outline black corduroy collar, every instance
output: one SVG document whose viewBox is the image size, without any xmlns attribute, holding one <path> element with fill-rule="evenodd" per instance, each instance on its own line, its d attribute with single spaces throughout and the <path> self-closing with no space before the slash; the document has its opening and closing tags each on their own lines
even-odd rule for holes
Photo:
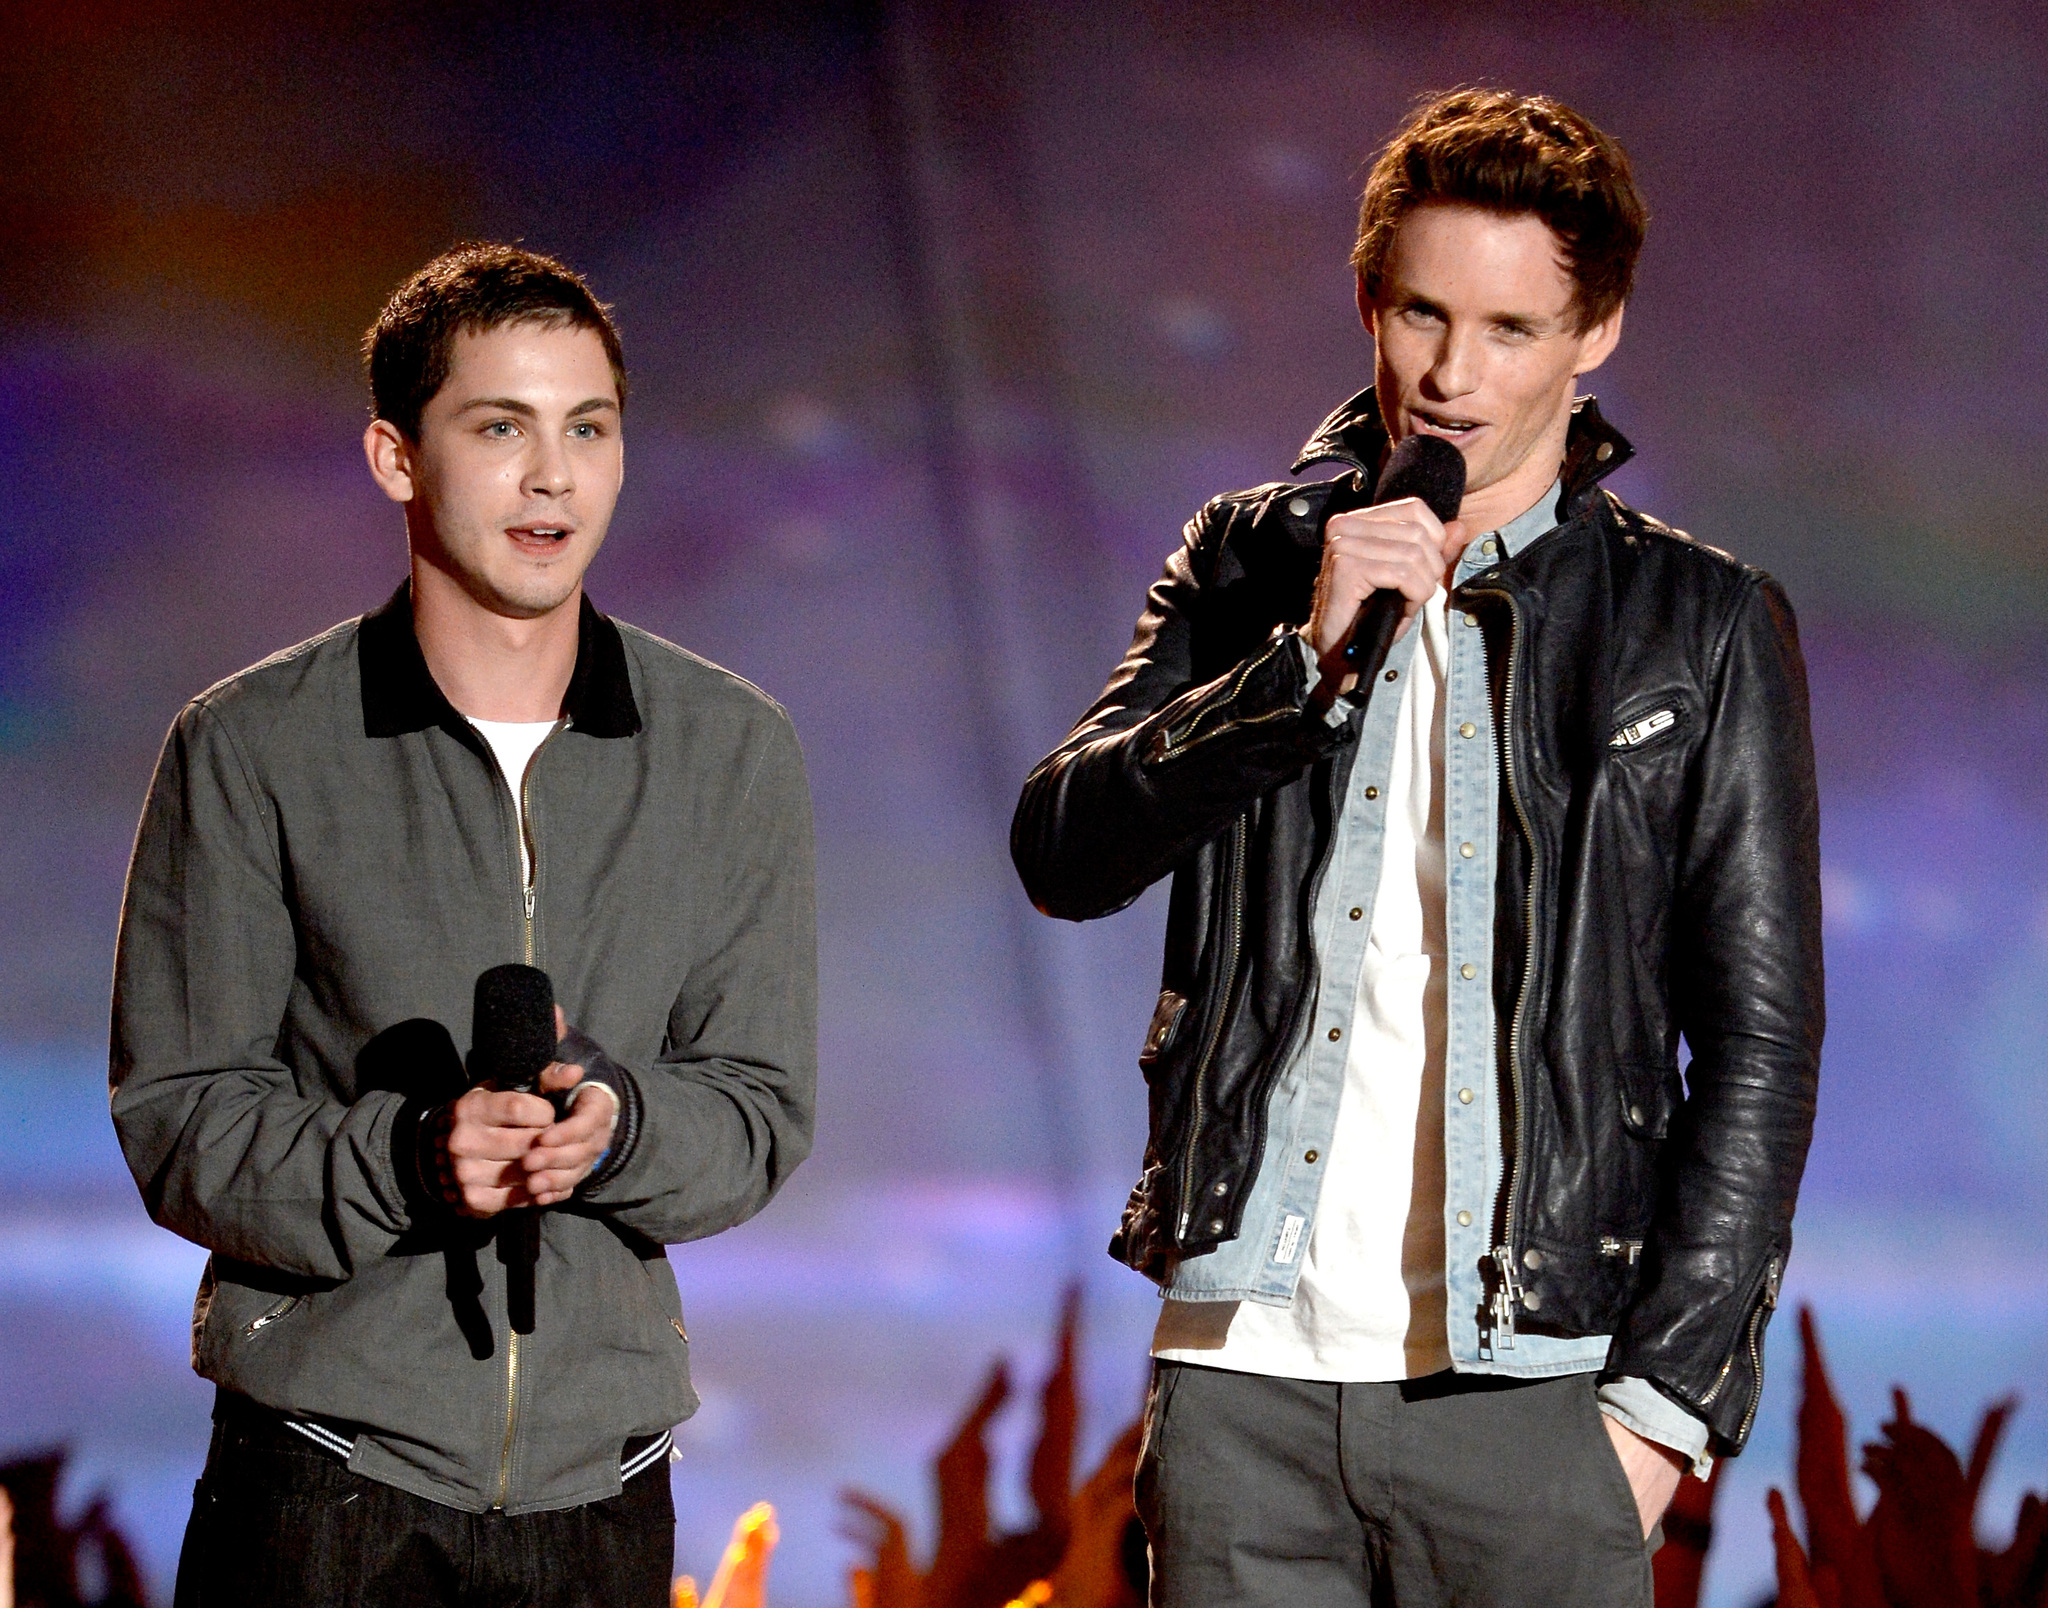
<svg viewBox="0 0 2048 1608">
<path fill-rule="evenodd" d="M 440 726 L 461 737 L 472 730 L 432 678 L 414 630 L 408 579 L 381 608 L 363 617 L 357 634 L 364 732 L 370 738 L 390 737 Z M 572 729 L 600 738 L 630 737 L 642 729 L 623 646 L 616 623 L 598 612 L 585 594 L 580 600 L 578 653 L 564 703 Z"/>
</svg>

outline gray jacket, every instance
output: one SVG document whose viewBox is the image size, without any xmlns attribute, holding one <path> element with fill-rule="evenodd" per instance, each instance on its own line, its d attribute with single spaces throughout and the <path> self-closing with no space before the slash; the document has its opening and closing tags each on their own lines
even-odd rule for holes
<svg viewBox="0 0 2048 1608">
<path fill-rule="evenodd" d="M 116 963 L 111 1054 L 113 1122 L 153 1220 L 212 1251 L 194 1311 L 194 1367 L 218 1385 L 353 1434 L 356 1472 L 465 1511 L 560 1509 L 617 1494 L 624 1440 L 665 1430 L 695 1411 L 680 1295 L 662 1246 L 714 1234 L 756 1213 L 810 1149 L 815 1078 L 815 918 L 809 796 L 800 751 L 785 711 L 738 677 L 584 605 L 566 721 L 536 752 L 525 783 L 534 894 L 525 895 L 513 801 L 489 749 L 428 674 L 404 586 L 386 606 L 234 676 L 191 702 L 171 730 L 145 807 L 128 880 Z M 479 971 L 512 960 L 547 969 L 587 1061 L 622 1097 L 612 1149 L 572 1201 L 543 1213 L 534 1333 L 511 1335 L 494 1226 L 458 1219 L 421 1187 L 415 1141 L 421 1113 L 466 1086 L 460 1059 Z"/>
</svg>

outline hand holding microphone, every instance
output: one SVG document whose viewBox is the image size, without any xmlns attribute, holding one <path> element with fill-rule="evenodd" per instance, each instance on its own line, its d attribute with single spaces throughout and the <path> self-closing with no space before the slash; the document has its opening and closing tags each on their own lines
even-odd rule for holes
<svg viewBox="0 0 2048 1608">
<path fill-rule="evenodd" d="M 1379 480 L 1372 506 L 1335 511 L 1326 518 L 1324 551 L 1311 616 L 1303 630 L 1322 667 L 1321 696 L 1330 699 L 1350 691 L 1360 678 L 1377 675 L 1386 653 L 1407 622 L 1440 585 L 1469 538 L 1456 517 L 1464 493 L 1465 465 L 1459 449 L 1443 438 L 1419 434 L 1408 437 L 1394 449 Z"/>
<path fill-rule="evenodd" d="M 508 1209 L 559 1204 L 586 1177 L 608 1144 L 617 1103 L 609 1098 L 582 1100 L 562 1112 L 554 1099 L 582 1082 L 582 1068 L 553 1059 L 565 1027 L 546 973 L 531 967 L 512 965 L 489 969 L 478 978 L 469 1063 L 472 1088 L 441 1111 L 438 1146 L 444 1190 L 462 1215 L 486 1219 Z"/>
</svg>

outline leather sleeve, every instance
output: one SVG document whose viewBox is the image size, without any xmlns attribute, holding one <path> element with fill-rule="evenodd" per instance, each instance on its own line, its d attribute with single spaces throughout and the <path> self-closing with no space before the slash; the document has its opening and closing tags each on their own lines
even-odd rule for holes
<svg viewBox="0 0 2048 1608">
<path fill-rule="evenodd" d="M 1220 499 L 1198 513 L 1149 596 L 1129 650 L 1099 697 L 1064 741 L 1027 777 L 1011 828 L 1012 857 L 1034 906 L 1047 914 L 1082 921 L 1116 912 L 1226 827 L 1260 797 L 1291 779 L 1351 736 L 1349 726 L 1331 726 L 1309 709 L 1310 675 L 1285 625 L 1219 674 L 1202 674 L 1200 640 L 1215 600 L 1209 576 L 1236 509 Z"/>
<path fill-rule="evenodd" d="M 1762 1385 L 1762 1337 L 1790 1245 L 1793 1210 L 1813 1126 L 1824 1016 L 1817 800 L 1804 668 L 1790 604 L 1776 583 L 1758 575 L 1730 612 L 1708 688 L 1710 722 L 1697 759 L 1696 802 L 1677 865 L 1671 986 L 1677 1022 L 1691 1050 L 1687 1098 L 1662 1155 L 1659 1205 L 1646 1250 L 1645 1279 L 1616 1341 L 1608 1373 L 1641 1376 L 1706 1420 L 1722 1450 L 1740 1450 Z"/>
</svg>

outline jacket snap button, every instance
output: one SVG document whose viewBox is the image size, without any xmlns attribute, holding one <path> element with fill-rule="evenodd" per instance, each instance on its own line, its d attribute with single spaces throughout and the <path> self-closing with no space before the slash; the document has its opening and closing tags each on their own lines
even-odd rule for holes
<svg viewBox="0 0 2048 1608">
<path fill-rule="evenodd" d="M 1226 1226 L 1222 1218 L 1211 1218 L 1209 1225 L 1209 1229 L 1212 1234 L 1221 1234 Z"/>
<path fill-rule="evenodd" d="M 1645 1118 L 1645 1113 L 1640 1104 L 1633 1104 L 1629 1107 L 1628 1114 L 1630 1122 L 1637 1126 L 1643 1125 Z"/>
<path fill-rule="evenodd" d="M 1540 1311 L 1542 1303 L 1540 1293 L 1533 1289 L 1525 1292 L 1523 1299 L 1524 1306 L 1531 1311 Z"/>
<path fill-rule="evenodd" d="M 1309 512 L 1310 505 L 1305 498 L 1297 496 L 1289 501 L 1287 507 L 1290 514 L 1297 518 L 1305 517 Z"/>
<path fill-rule="evenodd" d="M 1614 448 L 1611 442 L 1602 442 L 1597 447 L 1594 454 L 1597 461 L 1604 463 L 1612 457 Z"/>
<path fill-rule="evenodd" d="M 1226 1195 L 1228 1190 L 1227 1183 L 1219 1181 L 1213 1187 L 1213 1194 L 1219 1197 Z"/>
<path fill-rule="evenodd" d="M 1543 1264 L 1543 1256 L 1536 1248 L 1525 1249 L 1523 1259 L 1525 1267 L 1533 1271 L 1539 1269 Z"/>
</svg>

